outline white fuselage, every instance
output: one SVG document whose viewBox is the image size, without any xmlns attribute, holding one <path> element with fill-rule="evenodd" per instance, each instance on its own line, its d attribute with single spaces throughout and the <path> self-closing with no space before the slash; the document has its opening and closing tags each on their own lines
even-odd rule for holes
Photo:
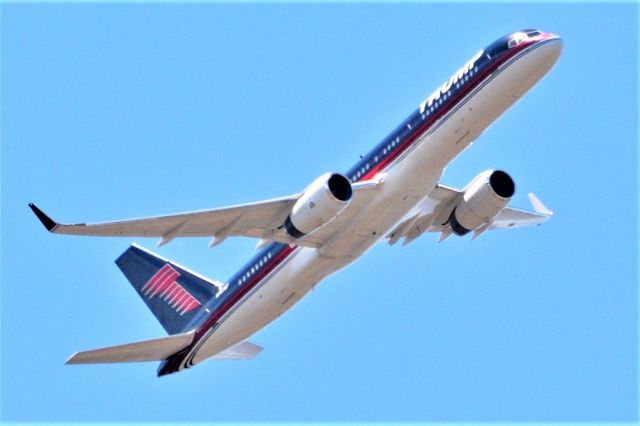
<svg viewBox="0 0 640 426">
<path fill-rule="evenodd" d="M 399 222 L 411 214 L 416 205 L 426 198 L 435 187 L 448 164 L 475 141 L 483 131 L 531 87 L 546 74 L 559 56 L 562 41 L 557 37 L 539 45 L 533 44 L 506 62 L 476 85 L 465 97 L 457 101 L 447 114 L 424 130 L 410 148 L 375 176 L 382 184 L 369 203 L 320 248 L 297 247 L 289 256 L 231 309 L 192 347 L 181 368 L 198 363 L 244 340 L 280 316 L 304 296 L 321 280 L 354 261 L 383 237 Z"/>
</svg>

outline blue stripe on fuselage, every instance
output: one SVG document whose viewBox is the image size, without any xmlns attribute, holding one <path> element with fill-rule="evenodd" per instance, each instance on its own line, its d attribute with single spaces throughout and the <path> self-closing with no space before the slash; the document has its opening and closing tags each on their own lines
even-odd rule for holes
<svg viewBox="0 0 640 426">
<path fill-rule="evenodd" d="M 433 105 L 433 111 L 428 107 L 422 115 L 418 109 L 347 172 L 346 176 L 353 182 L 367 179 L 384 169 L 408 149 L 417 138 L 450 112 L 461 100 L 480 89 L 477 83 L 481 82 L 492 72 L 511 59 L 515 60 L 522 53 L 543 44 L 548 40 L 525 44 L 506 53 L 492 58 L 485 54 L 476 61 L 472 75 L 457 87 L 453 86 L 447 94 L 440 98 L 442 102 Z M 229 287 L 217 298 L 212 298 L 183 330 L 197 329 L 196 337 L 190 346 L 161 364 L 158 374 L 168 374 L 178 370 L 183 363 L 184 359 L 196 346 L 200 346 L 200 341 L 210 329 L 219 325 L 219 320 L 233 308 L 237 307 L 247 293 L 259 285 L 262 280 L 279 264 L 288 262 L 295 248 L 287 244 L 271 243 L 260 251 L 228 281 Z M 228 302 L 237 299 L 232 305 Z M 281 256 L 288 248 L 288 253 Z M 220 312 L 221 307 L 224 311 Z"/>
<path fill-rule="evenodd" d="M 479 82 L 483 81 L 487 76 L 501 65 L 510 60 L 520 56 L 519 53 L 538 47 L 551 40 L 542 40 L 531 43 L 525 43 L 510 50 L 504 51 L 499 55 L 492 57 L 486 53 L 495 43 L 485 49 L 485 53 L 476 61 L 471 75 L 466 74 L 464 79 L 453 85 L 446 95 L 442 96 L 422 113 L 419 108 L 413 113 L 349 170 L 345 175 L 353 182 L 369 179 L 387 167 L 405 151 L 409 148 L 414 140 L 451 110 L 453 105 L 476 90 Z"/>
</svg>

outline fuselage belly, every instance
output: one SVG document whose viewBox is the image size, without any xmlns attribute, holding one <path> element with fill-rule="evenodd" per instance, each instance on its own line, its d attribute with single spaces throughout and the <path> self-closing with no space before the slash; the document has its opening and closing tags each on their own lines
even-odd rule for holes
<svg viewBox="0 0 640 426">
<path fill-rule="evenodd" d="M 184 357 L 180 369 L 202 361 L 244 340 L 276 319 L 308 293 L 318 282 L 354 261 L 384 237 L 420 203 L 436 186 L 447 165 L 457 156 L 474 142 L 481 133 L 545 74 L 551 68 L 559 53 L 561 42 L 557 37 L 534 43 L 482 77 L 469 92 L 459 97 L 446 113 L 423 130 L 407 150 L 375 174 L 374 179 L 381 179 L 380 189 L 365 208 L 352 219 L 321 248 L 295 247 L 284 262 L 266 276 L 209 329 Z M 429 114 L 428 103 L 423 113 Z"/>
</svg>

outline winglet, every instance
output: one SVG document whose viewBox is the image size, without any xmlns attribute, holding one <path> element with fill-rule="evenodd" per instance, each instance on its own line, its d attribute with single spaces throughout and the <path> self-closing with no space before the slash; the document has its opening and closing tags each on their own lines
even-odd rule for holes
<svg viewBox="0 0 640 426">
<path fill-rule="evenodd" d="M 554 213 L 550 210 L 538 199 L 534 193 L 529 193 L 528 196 L 530 202 L 537 213 L 549 216 L 552 216 Z"/>
<path fill-rule="evenodd" d="M 53 232 L 58 225 L 58 223 L 53 220 L 42 211 L 33 203 L 29 203 L 29 206 L 34 213 L 49 232 Z"/>
</svg>

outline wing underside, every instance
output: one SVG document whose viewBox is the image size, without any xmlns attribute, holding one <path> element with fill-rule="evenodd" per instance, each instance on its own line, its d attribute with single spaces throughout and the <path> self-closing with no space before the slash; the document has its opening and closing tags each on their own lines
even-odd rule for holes
<svg viewBox="0 0 640 426">
<path fill-rule="evenodd" d="M 441 233 L 440 242 L 451 233 L 451 227 L 449 223 L 449 219 L 458 199 L 462 195 L 462 191 L 442 185 L 438 185 L 427 198 L 423 201 L 386 236 L 391 246 L 403 238 L 403 245 L 408 244 L 426 232 L 432 232 Z M 488 230 L 506 228 L 513 228 L 539 225 L 553 216 L 553 212 L 547 209 L 534 194 L 530 193 L 528 197 L 535 211 L 529 211 L 510 207 L 506 207 L 484 226 L 474 231 L 474 238 Z"/>
<path fill-rule="evenodd" d="M 348 221 L 365 207 L 377 187 L 378 182 L 360 182 L 353 185 L 353 198 L 348 208 L 334 220 L 316 232 L 295 240 L 283 230 L 283 224 L 301 194 L 253 203 L 216 209 L 197 211 L 168 215 L 99 223 L 59 224 L 33 204 L 29 204 L 31 209 L 50 232 L 57 234 L 95 236 L 160 237 L 159 247 L 179 237 L 213 237 L 210 246 L 219 244 L 229 236 L 240 236 L 310 247 L 318 247 L 339 230 L 341 225 Z"/>
<path fill-rule="evenodd" d="M 33 204 L 29 205 L 39 219 L 50 232 L 58 234 L 94 236 L 115 236 L 160 237 L 159 246 L 167 243 L 178 237 L 212 237 L 210 246 L 217 245 L 230 236 L 241 236 L 307 247 L 320 247 L 366 207 L 380 185 L 380 181 L 367 181 L 353 184 L 354 196 L 348 208 L 334 220 L 316 231 L 295 240 L 282 229 L 284 222 L 301 194 L 253 203 L 222 208 L 127 220 L 97 223 L 63 224 L 57 223 Z M 441 232 L 441 240 L 450 234 L 449 218 L 462 191 L 443 185 L 437 185 L 432 192 L 397 225 L 387 236 L 388 242 L 392 245 L 402 239 L 404 246 L 427 232 Z M 538 225 L 547 220 L 553 215 L 532 193 L 528 196 L 535 211 L 529 211 L 507 207 L 482 228 L 474 231 L 474 238 L 487 230 Z"/>
</svg>

